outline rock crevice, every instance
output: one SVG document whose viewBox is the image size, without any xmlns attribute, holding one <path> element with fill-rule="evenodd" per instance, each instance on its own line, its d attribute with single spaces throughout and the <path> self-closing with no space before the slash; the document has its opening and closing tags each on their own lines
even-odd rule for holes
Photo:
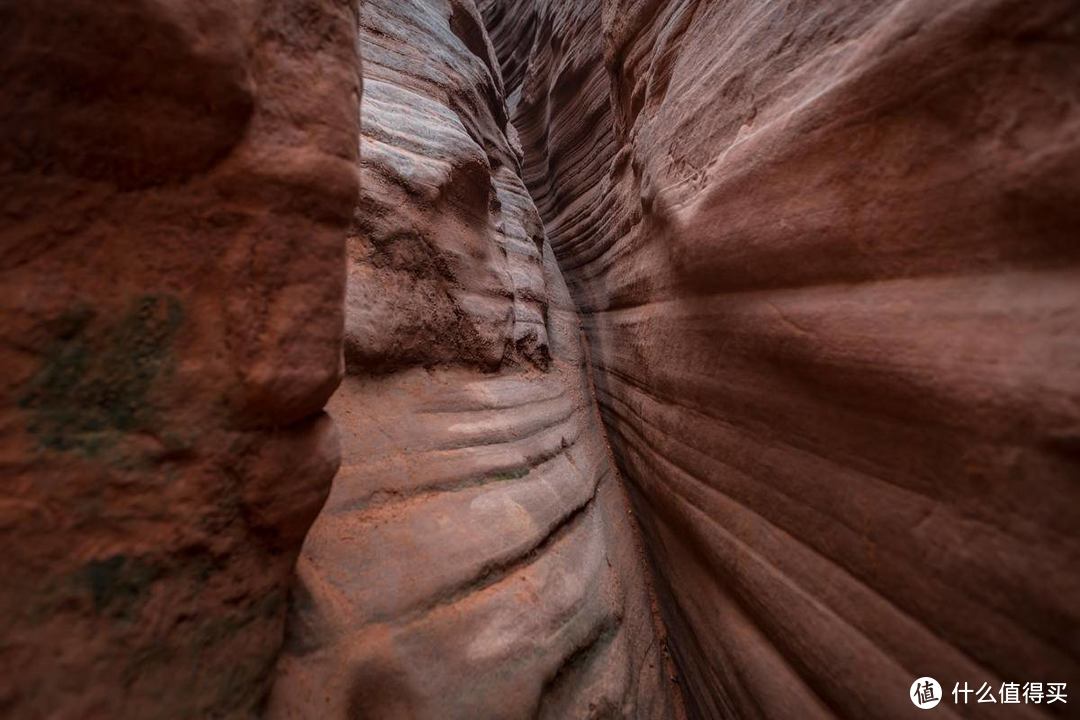
<svg viewBox="0 0 1080 720">
<path fill-rule="evenodd" d="M 679 712 L 641 554 L 591 396 L 578 318 L 550 248 L 542 222 L 521 175 L 522 154 L 505 100 L 502 73 L 481 16 L 472 0 L 370 0 L 361 7 L 359 46 L 365 64 L 360 143 L 360 198 L 349 238 L 345 328 L 346 377 L 328 407 L 342 435 L 343 462 L 326 505 L 312 528 L 298 562 L 298 591 L 270 705 L 270 717 L 560 718 L 605 717 L 670 718 Z"/>
<path fill-rule="evenodd" d="M 911 680 L 930 675 L 943 684 L 1080 683 L 1080 85 L 1080 6 L 1073 0 L 837 0 L 825 3 L 745 0 L 73 0 L 0 4 L 0 544 L 0 715 L 23 718 L 740 718 L 911 717 Z M 1053 717 L 1059 704 L 1002 707 L 1016 717 Z M 944 704 L 936 711 L 951 716 L 982 708 Z"/>
</svg>

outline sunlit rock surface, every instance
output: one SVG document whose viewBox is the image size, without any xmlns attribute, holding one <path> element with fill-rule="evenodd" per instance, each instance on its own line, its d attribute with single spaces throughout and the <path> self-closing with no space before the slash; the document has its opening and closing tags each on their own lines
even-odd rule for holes
<svg viewBox="0 0 1080 720">
<path fill-rule="evenodd" d="M 520 174 L 520 151 L 507 117 L 500 70 L 472 0 L 371 0 L 361 9 L 360 50 L 365 62 L 361 146 L 361 194 L 348 247 L 345 359 L 348 374 L 329 405 L 342 436 L 343 462 L 327 504 L 308 536 L 299 563 L 287 637 L 269 710 L 273 718 L 498 718 L 675 717 L 672 675 L 646 580 L 642 553 L 629 518 L 629 506 L 610 459 L 588 381 L 578 319 Z"/>
<path fill-rule="evenodd" d="M 500 60 L 525 159 L 523 174 L 586 329 L 601 414 L 642 525 L 689 710 L 698 717 L 906 717 L 915 710 L 905 694 L 913 678 L 929 674 L 945 685 L 1033 681 L 1080 682 L 1080 462 L 1080 9 L 1075 2 L 764 2 L 487 0 L 481 3 Z M 1011 706 L 1014 718 L 1062 709 Z"/>
</svg>

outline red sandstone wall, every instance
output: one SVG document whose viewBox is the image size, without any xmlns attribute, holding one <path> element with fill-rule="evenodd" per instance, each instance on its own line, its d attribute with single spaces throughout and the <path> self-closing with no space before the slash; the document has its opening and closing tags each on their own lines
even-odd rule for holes
<svg viewBox="0 0 1080 720">
<path fill-rule="evenodd" d="M 321 408 L 338 383 L 341 363 L 344 237 L 357 192 L 358 81 L 354 6 L 334 0 L 142 0 L 120 3 L 73 1 L 60 3 L 5 2 L 0 10 L 0 369 L 0 716 L 15 718 L 173 718 L 250 717 L 264 700 L 282 639 L 288 581 L 304 534 L 322 504 L 340 459 L 335 429 Z"/>
<path fill-rule="evenodd" d="M 668 646 L 691 713 L 699 717 L 902 717 L 914 713 L 905 692 L 918 674 L 952 682 L 1080 681 L 1080 489 L 1080 244 L 1080 15 L 1071 1 L 709 2 L 705 0 L 482 0 L 483 21 L 472 0 L 368 0 L 359 15 L 349 0 L 136 0 L 120 3 L 0 4 L 0 541 L 0 715 L 23 718 L 282 717 L 679 717 Z M 657 579 L 658 609 L 654 605 L 618 472 L 624 475 Z M 367 84 L 360 134 L 357 21 Z M 343 469 L 290 574 L 342 455 Z M 1071 706 L 1006 708 L 1014 718 Z"/>
<path fill-rule="evenodd" d="M 931 674 L 942 682 L 1080 681 L 1080 464 L 1077 459 L 1080 418 L 1080 15 L 1075 2 L 777 2 L 488 0 L 482 4 L 503 68 L 525 154 L 523 174 L 587 330 L 600 409 L 620 468 L 628 479 L 660 585 L 663 610 L 691 709 L 699 717 L 904 717 L 917 712 L 905 696 L 914 677 Z M 1020 707 L 1010 717 L 1035 716 L 1047 708 Z"/>
</svg>

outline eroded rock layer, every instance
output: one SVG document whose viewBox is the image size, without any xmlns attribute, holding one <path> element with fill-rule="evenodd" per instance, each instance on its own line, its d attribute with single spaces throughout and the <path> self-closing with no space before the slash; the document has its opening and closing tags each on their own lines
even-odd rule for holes
<svg viewBox="0 0 1080 720">
<path fill-rule="evenodd" d="M 642 523 L 688 704 L 698 717 L 901 717 L 915 711 L 906 694 L 914 677 L 932 675 L 949 689 L 956 682 L 1080 681 L 1080 362 L 1080 12 L 1075 2 L 713 2 L 690 0 L 487 0 L 481 4 L 501 61 L 525 157 L 523 174 L 586 328 L 601 414 Z M 1015 717 L 1037 716 L 1055 707 L 1008 707 Z"/>
<path fill-rule="evenodd" d="M 615 475 L 587 382 L 578 319 L 520 174 L 520 151 L 507 117 L 499 68 L 476 7 L 471 0 L 369 0 L 361 9 L 360 49 L 365 61 L 361 146 L 361 193 L 349 246 L 344 382 L 329 406 L 342 434 L 343 464 L 325 508 L 312 529 L 300 558 L 287 638 L 270 707 L 270 717 L 293 718 L 664 718 L 676 716 L 662 637 L 646 585 L 640 549 L 626 516 L 630 508 Z"/>
<path fill-rule="evenodd" d="M 359 80 L 355 43 L 356 7 L 337 0 L 139 0 L 121 3 L 74 0 L 62 3 L 0 2 L 0 216 L 0 548 L 0 716 L 15 718 L 181 718 L 252 717 L 265 699 L 283 634 L 288 582 L 305 532 L 325 498 L 340 455 L 333 425 L 321 409 L 339 381 L 343 327 L 344 237 L 355 202 Z"/>
</svg>

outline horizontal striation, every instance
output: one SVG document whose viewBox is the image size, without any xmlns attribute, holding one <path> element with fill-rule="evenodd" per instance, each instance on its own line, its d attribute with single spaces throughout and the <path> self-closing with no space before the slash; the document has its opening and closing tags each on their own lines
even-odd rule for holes
<svg viewBox="0 0 1080 720">
<path fill-rule="evenodd" d="M 587 377 L 580 322 L 525 181 L 517 132 L 508 124 L 501 72 L 473 0 L 370 0 L 361 9 L 359 46 L 364 62 L 359 200 L 348 245 L 348 289 L 345 318 L 345 378 L 328 408 L 340 428 L 342 463 L 328 500 L 303 545 L 269 717 L 460 718 L 672 717 L 674 704 L 661 624 L 647 580 L 640 542 L 626 518 L 630 507 L 610 455 Z"/>
</svg>

